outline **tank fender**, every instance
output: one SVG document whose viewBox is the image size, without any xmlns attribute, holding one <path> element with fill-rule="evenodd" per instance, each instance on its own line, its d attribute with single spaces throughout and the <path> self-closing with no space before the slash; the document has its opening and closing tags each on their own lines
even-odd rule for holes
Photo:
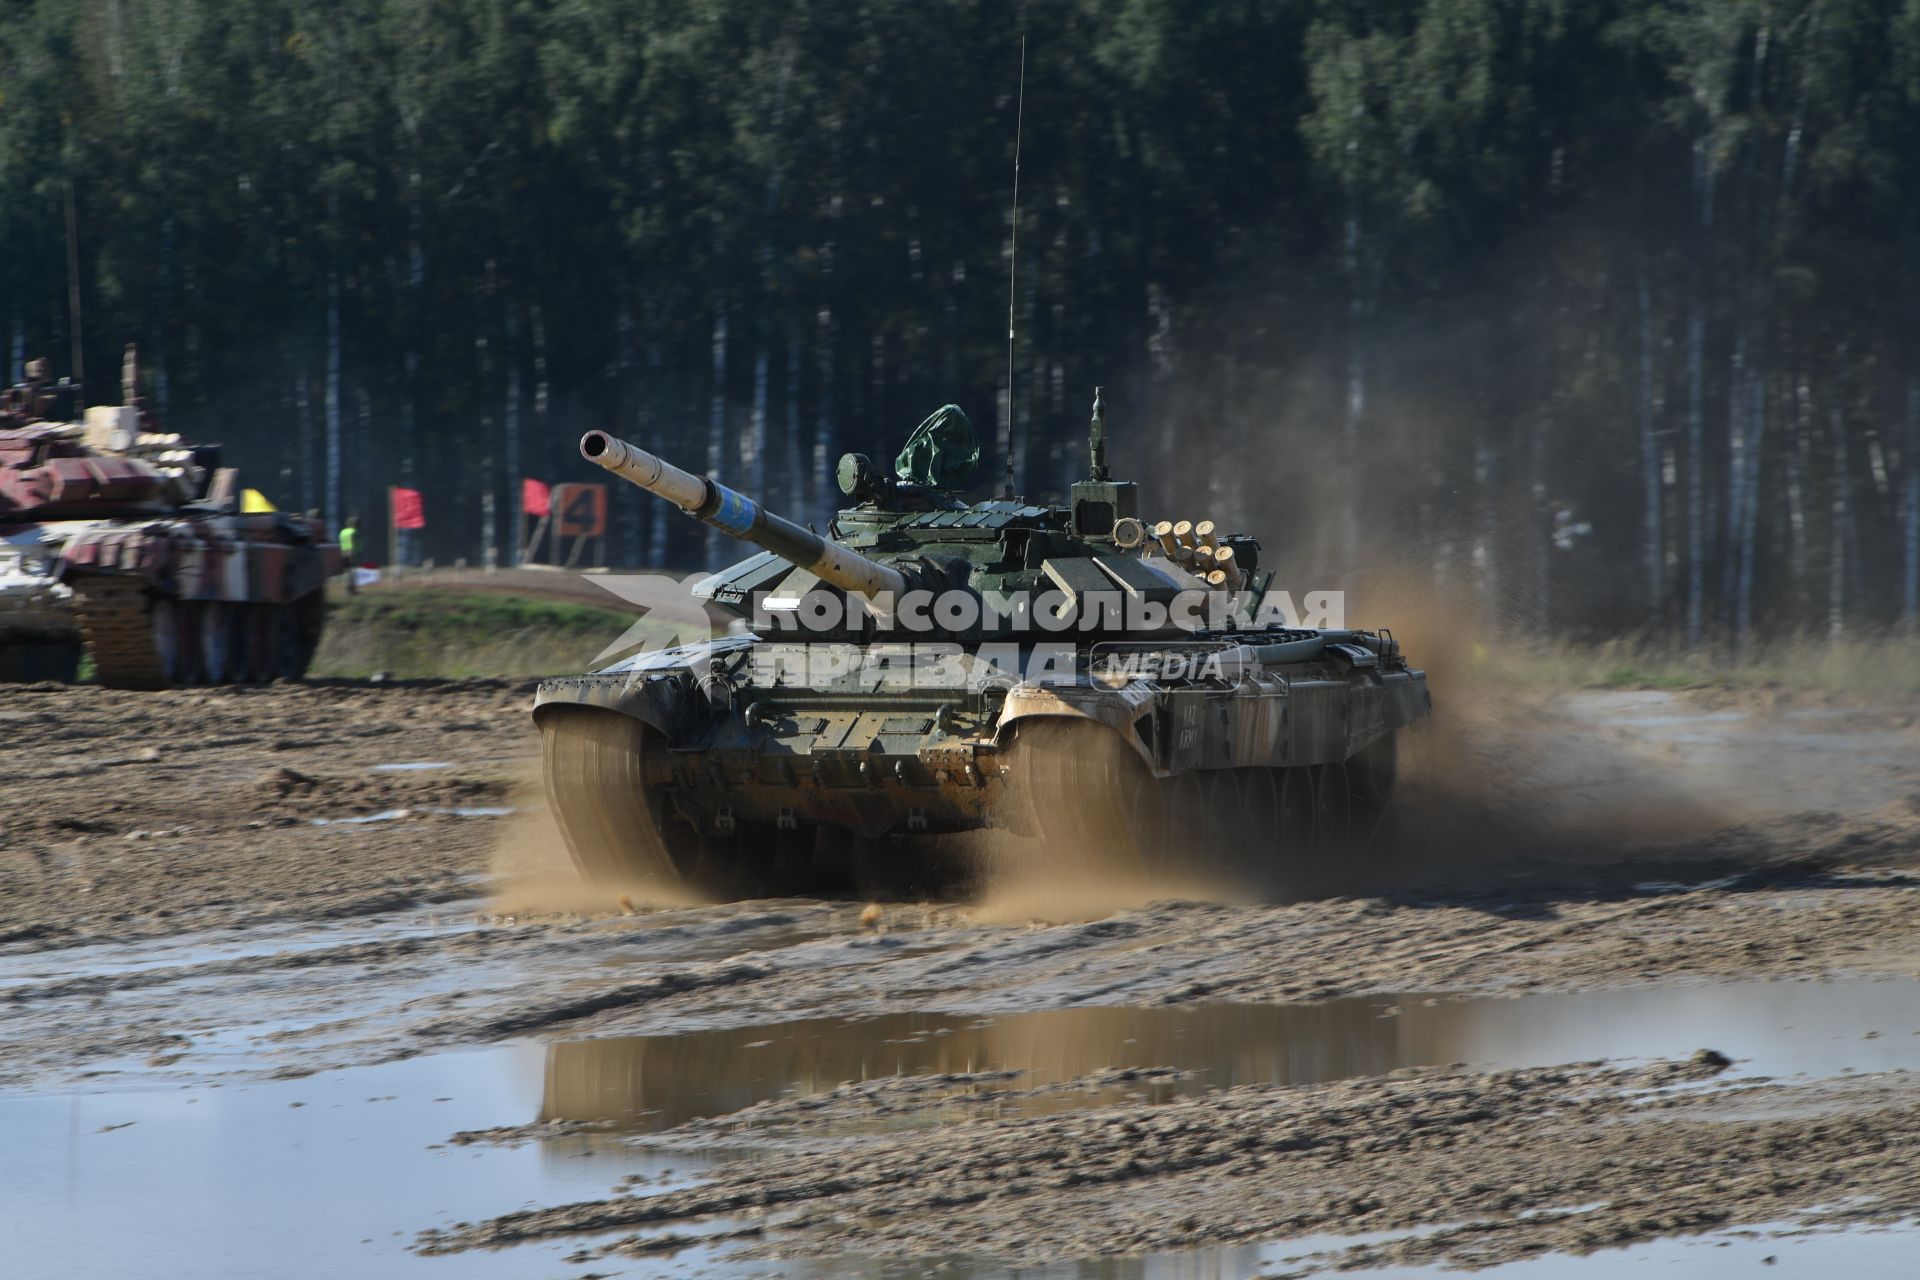
<svg viewBox="0 0 1920 1280">
<path fill-rule="evenodd" d="M 637 720 L 660 733 L 668 742 L 683 741 L 697 713 L 700 695 L 696 692 L 690 669 L 611 673 L 549 679 L 539 684 L 533 714 L 536 725 L 555 707 L 565 706 L 601 709 Z"/>
<path fill-rule="evenodd" d="M 1243 679 L 1235 686 L 1232 696 L 1223 703 L 1230 735 L 1230 760 L 1243 765 L 1284 765 L 1290 761 L 1290 686 L 1283 677 L 1263 672 Z"/>
<path fill-rule="evenodd" d="M 1373 676 L 1356 689 L 1355 705 L 1359 713 L 1350 727 L 1347 754 L 1351 758 L 1373 747 L 1379 740 L 1390 737 L 1428 715 L 1431 710 L 1431 695 L 1422 671 L 1413 670 Z"/>
<path fill-rule="evenodd" d="M 1378 677 L 1377 682 L 1381 688 L 1386 709 L 1385 722 L 1389 731 L 1403 728 L 1430 714 L 1432 709 L 1432 696 L 1423 670 L 1410 669 L 1405 671 L 1390 673 Z"/>
<path fill-rule="evenodd" d="M 1036 717 L 1079 719 L 1101 723 L 1116 732 L 1140 757 L 1149 769 L 1159 773 L 1147 744 L 1135 728 L 1138 721 L 1158 706 L 1164 694 L 1144 682 L 1111 689 L 1079 684 L 1022 683 L 1009 690 L 995 732 L 995 747 L 1006 748 L 1013 726 Z"/>
</svg>

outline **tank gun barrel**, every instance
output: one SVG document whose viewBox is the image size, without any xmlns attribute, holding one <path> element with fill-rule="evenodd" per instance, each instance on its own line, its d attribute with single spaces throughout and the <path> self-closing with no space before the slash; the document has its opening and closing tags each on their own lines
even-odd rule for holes
<svg viewBox="0 0 1920 1280">
<path fill-rule="evenodd" d="M 897 569 L 875 561 L 760 506 L 756 501 L 707 477 L 687 472 L 628 442 L 598 430 L 586 432 L 579 443 L 582 455 L 610 472 L 670 502 L 696 518 L 740 540 L 756 545 L 814 574 L 831 585 L 875 599 L 884 594 L 897 598 L 908 590 L 907 578 Z"/>
</svg>

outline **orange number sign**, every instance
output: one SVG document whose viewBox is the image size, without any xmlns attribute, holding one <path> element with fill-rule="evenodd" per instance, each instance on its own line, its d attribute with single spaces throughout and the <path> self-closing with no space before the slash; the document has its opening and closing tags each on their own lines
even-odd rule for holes
<svg viewBox="0 0 1920 1280">
<path fill-rule="evenodd" d="M 569 537 L 590 536 L 603 536 L 606 528 L 607 485 L 595 483 L 571 483 L 555 485 L 552 490 L 552 508 L 556 534 Z"/>
</svg>

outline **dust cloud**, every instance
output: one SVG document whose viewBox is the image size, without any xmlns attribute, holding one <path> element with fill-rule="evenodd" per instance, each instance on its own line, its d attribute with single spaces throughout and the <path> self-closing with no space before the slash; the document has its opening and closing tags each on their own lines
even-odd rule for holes
<svg viewBox="0 0 1920 1280">
<path fill-rule="evenodd" d="M 491 908 L 496 914 L 519 917 L 632 915 L 649 909 L 691 905 L 703 901 L 687 890 L 650 881 L 606 885 L 586 880 L 575 866 L 551 811 L 537 762 L 524 765 L 515 776 L 507 798 L 514 812 L 505 819 L 489 852 L 488 875 Z"/>
<path fill-rule="evenodd" d="M 1170 898 L 1223 902 L 1257 902 L 1262 892 L 1239 863 L 1194 845 L 1211 843 L 1208 834 L 1170 829 L 1165 810 L 1141 802 L 1154 784 L 1141 761 L 1117 735 L 1099 725 L 1045 719 L 1016 726 L 1009 786 L 1001 795 L 998 826 L 980 839 L 980 890 L 974 917 L 988 923 L 1030 920 L 1086 920 Z M 1014 835 L 1038 822 L 1038 831 L 1031 836 Z M 1242 844 L 1237 836 L 1220 843 Z"/>
<path fill-rule="evenodd" d="M 1364 628 L 1388 624 L 1413 663 L 1427 673 L 1435 712 L 1400 735 L 1396 793 L 1380 824 L 1343 849 L 1287 849 L 1283 838 L 1238 814 L 1210 831 L 1167 831 L 1161 851 L 1141 829 L 1132 795 L 1146 780 L 1128 771 L 1124 746 L 1114 739 L 1115 759 L 1082 749 L 1030 754 L 1021 771 L 1045 754 L 1048 765 L 1010 805 L 1051 807 L 1046 835 L 1015 833 L 1030 824 L 1001 815 L 1002 828 L 949 839 L 943 850 L 969 868 L 961 883 L 942 883 L 934 893 L 969 900 L 968 915 L 981 923 L 1087 921 L 1170 899 L 1240 905 L 1310 897 L 1490 886 L 1509 873 L 1532 877 L 1559 867 L 1622 868 L 1661 859 L 1687 843 L 1759 816 L 1764 780 L 1754 782 L 1756 804 L 1745 807 L 1718 789 L 1709 800 L 1681 767 L 1636 753 L 1569 703 L 1567 690 L 1516 685 L 1501 661 L 1509 643 L 1487 625 L 1479 600 L 1460 601 L 1406 568 L 1388 566 L 1359 578 L 1349 596 L 1349 621 Z M 605 916 L 703 902 L 691 889 L 650 879 L 610 886 L 584 880 L 573 867 L 534 766 L 512 789 L 513 816 L 505 822 L 490 859 L 494 909 L 501 914 Z"/>
<path fill-rule="evenodd" d="M 1115 787 L 1104 802 L 1087 789 L 1052 780 L 1052 804 L 1073 809 L 1076 822 L 1055 822 L 1048 841 L 995 832 L 986 842 L 976 917 L 984 922 L 1091 919 L 1167 899 L 1239 904 L 1326 895 L 1367 895 L 1416 889 L 1487 888 L 1508 873 L 1530 876 L 1577 864 L 1598 869 L 1663 858 L 1686 843 L 1760 815 L 1760 809 L 1690 791 L 1685 773 L 1634 752 L 1578 713 L 1563 689 L 1519 686 L 1503 671 L 1499 633 L 1489 628 L 1478 602 L 1453 599 L 1411 571 L 1382 567 L 1366 576 L 1349 595 L 1349 623 L 1365 627 L 1389 625 L 1413 664 L 1427 673 L 1434 713 L 1400 734 L 1396 791 L 1380 824 L 1344 848 L 1286 849 L 1279 833 L 1226 825 L 1215 833 L 1170 832 L 1166 857 L 1147 860 L 1114 826 L 1128 789 Z"/>
<path fill-rule="evenodd" d="M 1363 626 L 1389 624 L 1411 662 L 1426 672 L 1435 707 L 1432 715 L 1401 735 L 1398 788 L 1381 851 L 1409 865 L 1618 857 L 1690 840 L 1748 818 L 1721 796 L 1709 801 L 1688 790 L 1685 779 L 1613 741 L 1569 704 L 1571 690 L 1522 686 L 1503 669 L 1501 653 L 1515 643 L 1487 625 L 1483 612 L 1402 569 L 1382 568 L 1367 576 L 1350 598 L 1349 620 Z"/>
</svg>

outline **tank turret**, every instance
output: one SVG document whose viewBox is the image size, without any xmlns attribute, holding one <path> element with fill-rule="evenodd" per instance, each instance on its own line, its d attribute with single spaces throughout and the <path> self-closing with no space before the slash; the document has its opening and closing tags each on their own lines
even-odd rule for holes
<svg viewBox="0 0 1920 1280">
<path fill-rule="evenodd" d="M 845 454 L 836 470 L 840 488 L 851 501 L 822 535 L 778 515 L 713 479 L 683 471 L 644 449 L 596 430 L 581 438 L 582 456 L 765 553 L 720 570 L 695 587 L 695 596 L 751 619 L 754 630 L 787 638 L 836 642 L 863 634 L 970 642 L 1062 631 L 1139 639 L 1188 632 L 1203 624 L 1173 620 L 1173 605 L 1184 599 L 1184 616 L 1220 616 L 1251 583 L 1234 561 L 1252 570 L 1259 545 L 1250 538 L 1215 540 L 1211 533 L 1167 554 L 1135 513 L 1137 485 L 1112 479 L 1105 464 L 1100 401 L 1095 396 L 1091 476 L 1074 485 L 1066 507 L 1042 506 L 1007 497 L 968 504 L 954 493 L 971 474 L 979 452 L 969 423 L 957 406 L 944 406 L 918 426 L 888 475 L 861 453 Z M 865 607 L 831 612 L 832 623 L 797 625 L 803 599 L 822 585 L 865 598 Z"/>
</svg>

